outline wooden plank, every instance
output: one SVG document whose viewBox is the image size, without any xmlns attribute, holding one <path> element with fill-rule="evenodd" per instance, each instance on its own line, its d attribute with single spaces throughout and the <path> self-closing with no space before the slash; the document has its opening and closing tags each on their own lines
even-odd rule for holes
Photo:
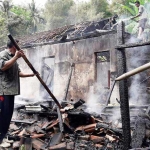
<svg viewBox="0 0 150 150">
<path fill-rule="evenodd" d="M 29 120 L 26 119 L 22 120 L 11 120 L 11 122 L 19 123 L 32 124 L 36 122 L 36 120 Z"/>
</svg>

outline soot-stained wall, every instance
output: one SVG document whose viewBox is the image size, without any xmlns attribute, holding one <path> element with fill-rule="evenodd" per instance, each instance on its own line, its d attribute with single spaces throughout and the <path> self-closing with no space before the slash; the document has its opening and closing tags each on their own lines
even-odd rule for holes
<svg viewBox="0 0 150 150">
<path fill-rule="evenodd" d="M 110 68 L 107 69 L 111 71 L 111 80 L 110 78 L 111 84 L 114 77 L 115 72 L 116 74 L 116 52 L 115 48 L 116 44 L 116 33 L 110 33 L 100 36 L 81 40 L 73 42 L 69 42 L 51 45 L 45 45 L 28 49 L 26 49 L 26 54 L 29 59 L 33 65 L 37 70 L 40 74 L 42 71 L 42 57 L 54 57 L 54 83 L 53 92 L 58 100 L 62 100 L 64 97 L 71 65 L 71 63 L 75 63 L 75 66 L 73 70 L 72 76 L 67 99 L 69 100 L 72 99 L 76 100 L 81 99 L 87 100 L 88 94 L 90 89 L 95 89 L 95 85 L 98 91 L 100 91 L 105 87 L 102 87 L 100 83 L 97 83 L 96 74 L 101 76 L 101 72 L 97 73 L 95 53 L 108 50 L 110 51 Z M 31 98 L 35 98 L 38 94 L 40 96 L 42 91 L 38 92 L 40 85 L 39 81 L 35 77 L 28 79 L 22 79 L 21 82 L 22 83 L 21 94 L 28 96 L 27 92 Z M 116 83 L 111 99 L 111 103 L 115 103 L 115 99 L 118 98 L 118 86 Z M 21 60 L 20 67 L 28 73 L 29 69 Z M 103 80 L 108 81 L 108 77 L 104 75 L 101 77 L 103 82 Z M 96 91 L 92 93 L 97 94 Z"/>
</svg>

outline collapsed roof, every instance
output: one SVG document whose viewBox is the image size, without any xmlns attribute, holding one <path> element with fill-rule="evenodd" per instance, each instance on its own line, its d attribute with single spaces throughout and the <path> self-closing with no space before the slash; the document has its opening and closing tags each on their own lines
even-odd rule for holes
<svg viewBox="0 0 150 150">
<path fill-rule="evenodd" d="M 70 41 L 74 39 L 81 38 L 79 39 L 84 38 L 84 36 L 88 37 L 92 35 L 95 36 L 93 35 L 97 36 L 97 34 L 102 33 L 111 32 L 113 31 L 114 33 L 114 30 L 109 30 L 110 28 L 109 19 L 102 19 L 104 20 L 96 21 L 90 21 L 81 23 L 74 25 L 70 25 L 62 27 L 52 30 L 41 32 L 26 36 L 17 37 L 17 40 L 18 38 L 20 42 L 19 42 L 21 46 L 26 47 L 31 46 L 38 43 L 45 43 L 50 42 L 48 43 L 55 42 L 65 42 L 70 40 Z"/>
<path fill-rule="evenodd" d="M 50 45 L 64 42 L 68 42 L 77 40 L 89 38 L 93 37 L 97 37 L 103 35 L 103 34 L 116 33 L 116 30 L 112 29 L 111 30 L 111 26 L 110 19 L 108 18 L 106 19 L 102 19 L 98 21 L 90 21 L 79 23 L 74 25 L 70 25 L 58 28 L 51 30 L 35 33 L 30 35 L 20 36 L 16 36 L 15 38 L 19 40 L 19 44 L 21 47 L 22 48 L 27 48 L 44 45 Z M 6 45 L 5 45 L 1 47 L 0 46 L 0 51 L 6 48 Z"/>
</svg>

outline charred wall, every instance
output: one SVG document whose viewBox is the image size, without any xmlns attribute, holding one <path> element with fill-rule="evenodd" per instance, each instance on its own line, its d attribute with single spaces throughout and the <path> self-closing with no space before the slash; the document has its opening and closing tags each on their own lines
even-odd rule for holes
<svg viewBox="0 0 150 150">
<path fill-rule="evenodd" d="M 68 100 L 72 99 L 76 100 L 80 98 L 86 100 L 90 87 L 94 87 L 97 82 L 96 71 L 96 61 L 95 54 L 98 52 L 106 51 L 110 51 L 110 68 L 109 68 L 111 73 L 110 76 L 111 77 L 110 81 L 114 80 L 114 76 L 116 73 L 116 52 L 115 48 L 116 44 L 116 36 L 115 32 L 110 34 L 106 34 L 99 37 L 90 38 L 76 41 L 57 44 L 51 45 L 45 45 L 37 47 L 33 47 L 32 49 L 26 49 L 26 54 L 29 59 L 33 64 L 39 73 L 41 73 L 42 65 L 42 58 L 45 57 L 54 57 L 55 62 L 54 69 L 54 83 L 53 92 L 57 99 L 62 100 L 64 96 L 70 68 L 71 63 L 75 63 L 75 65 L 72 76 L 68 94 Z M 115 101 L 115 98 L 118 97 L 118 85 L 116 85 L 114 89 L 114 91 L 112 95 L 111 100 Z M 31 87 L 33 84 L 29 86 L 29 80 L 32 80 L 28 78 L 28 82 L 23 83 L 24 87 Z M 22 64 L 21 62 L 21 66 L 23 69 L 28 71 L 27 67 Z M 37 85 L 37 79 L 34 79 L 35 84 L 37 88 L 41 85 Z M 101 80 L 108 80 L 107 77 L 103 76 Z M 99 82 L 97 88 L 101 87 L 100 83 Z M 98 73 L 101 74 L 101 72 Z"/>
</svg>

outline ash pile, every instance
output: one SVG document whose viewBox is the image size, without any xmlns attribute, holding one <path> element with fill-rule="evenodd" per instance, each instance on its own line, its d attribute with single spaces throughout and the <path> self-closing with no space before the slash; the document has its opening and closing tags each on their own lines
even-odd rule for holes
<svg viewBox="0 0 150 150">
<path fill-rule="evenodd" d="M 58 109 L 55 105 L 52 107 L 46 102 L 40 104 L 40 103 L 31 104 L 20 106 L 15 109 L 15 112 L 9 128 L 8 137 L 9 140 L 15 140 L 12 144 L 10 149 L 19 149 L 37 150 L 90 150 L 115 149 L 122 150 L 122 129 L 114 125 L 110 122 L 105 121 L 101 115 L 91 114 L 84 111 L 85 105 L 85 101 L 80 99 L 80 100 L 74 103 L 72 102 L 64 102 L 60 105 L 62 105 L 62 109 Z"/>
</svg>

